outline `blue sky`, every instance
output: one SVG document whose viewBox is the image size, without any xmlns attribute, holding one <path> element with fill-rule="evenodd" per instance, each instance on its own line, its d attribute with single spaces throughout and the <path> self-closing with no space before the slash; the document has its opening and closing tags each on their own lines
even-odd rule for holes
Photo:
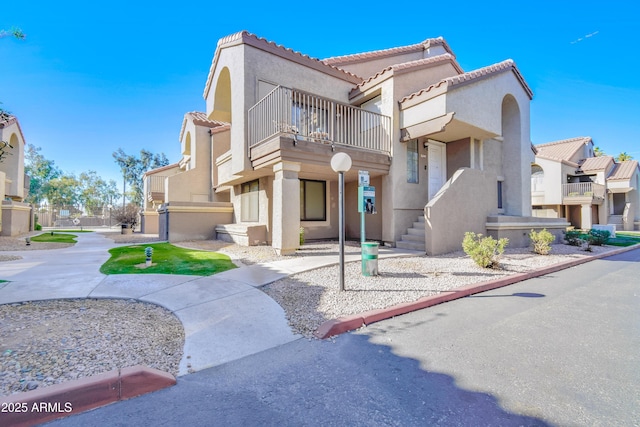
<svg viewBox="0 0 640 427">
<path fill-rule="evenodd" d="M 115 1 L 106 2 L 66 1 L 12 1 L 2 5 L 0 29 L 19 27 L 27 34 L 26 40 L 0 39 L 0 102 L 19 118 L 27 143 L 41 147 L 43 154 L 66 172 L 96 171 L 103 177 L 121 182 L 119 170 L 111 154 L 121 146 L 127 153 L 137 153 L 142 148 L 165 153 L 172 162 L 179 159 L 180 148 L 178 138 L 183 115 L 188 111 L 204 111 L 203 89 L 218 38 L 244 29 L 295 50 L 319 58 L 413 44 L 431 37 L 444 36 L 465 72 L 510 58 L 514 59 L 534 93 L 531 109 L 531 138 L 534 144 L 577 136 L 589 136 L 608 154 L 628 153 L 640 160 L 640 80 L 635 76 L 640 64 L 639 6 L 630 1 L 596 1 L 449 2 L 369 2 L 348 4 L 343 2 L 226 2 L 200 1 L 181 2 Z"/>
</svg>

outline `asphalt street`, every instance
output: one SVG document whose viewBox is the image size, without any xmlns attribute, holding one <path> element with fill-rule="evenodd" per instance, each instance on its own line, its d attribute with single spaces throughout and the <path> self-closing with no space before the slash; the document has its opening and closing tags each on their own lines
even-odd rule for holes
<svg viewBox="0 0 640 427">
<path fill-rule="evenodd" d="M 640 249 L 513 285 L 391 319 L 327 341 L 300 339 L 252 356 L 179 378 L 177 386 L 50 423 L 55 426 L 124 425 L 193 426 L 268 425 L 429 426 L 534 426 L 543 425 L 582 426 L 634 426 L 640 423 Z"/>
</svg>

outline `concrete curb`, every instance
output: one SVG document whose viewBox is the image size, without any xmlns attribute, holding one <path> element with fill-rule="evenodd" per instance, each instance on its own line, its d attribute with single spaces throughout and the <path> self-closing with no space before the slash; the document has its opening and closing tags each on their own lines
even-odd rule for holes
<svg viewBox="0 0 640 427">
<path fill-rule="evenodd" d="M 346 316 L 324 322 L 314 333 L 317 338 L 324 339 L 350 331 L 383 320 L 457 299 L 506 286 L 529 279 L 549 274 L 595 260 L 612 256 L 640 248 L 640 243 L 632 246 L 617 249 L 609 252 L 552 265 L 532 272 L 516 274 L 499 279 L 472 284 L 450 291 L 446 291 L 439 294 L 421 298 L 414 302 L 398 304 L 384 309 L 374 310 L 354 315 Z"/>
<path fill-rule="evenodd" d="M 144 366 L 138 365 L 108 372 L 31 391 L 0 397 L 0 405 L 3 411 L 0 415 L 0 424 L 14 426 L 31 426 L 85 411 L 175 385 L 176 381 L 174 376 L 166 372 Z"/>
</svg>

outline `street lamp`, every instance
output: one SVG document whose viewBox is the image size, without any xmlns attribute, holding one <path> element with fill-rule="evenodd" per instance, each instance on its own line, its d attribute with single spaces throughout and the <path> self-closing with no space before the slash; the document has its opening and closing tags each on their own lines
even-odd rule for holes
<svg viewBox="0 0 640 427">
<path fill-rule="evenodd" d="M 344 172 L 349 171 L 352 165 L 351 157 L 346 153 L 341 152 L 335 154 L 331 159 L 331 166 L 333 170 L 339 174 L 339 254 L 340 276 L 340 291 L 344 291 L 344 251 L 345 229 L 345 225 L 344 218 L 345 214 L 344 205 Z"/>
</svg>

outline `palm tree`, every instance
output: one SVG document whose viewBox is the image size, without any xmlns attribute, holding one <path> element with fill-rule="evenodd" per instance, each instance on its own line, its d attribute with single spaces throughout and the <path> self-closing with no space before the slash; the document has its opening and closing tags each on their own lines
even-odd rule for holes
<svg viewBox="0 0 640 427">
<path fill-rule="evenodd" d="M 621 162 L 634 159 L 632 158 L 634 157 L 625 152 L 621 152 L 616 158 L 617 162 Z"/>
<path fill-rule="evenodd" d="M 594 148 L 594 154 L 597 158 L 598 157 L 605 155 L 604 151 L 599 147 L 597 146 L 595 147 Z"/>
</svg>

